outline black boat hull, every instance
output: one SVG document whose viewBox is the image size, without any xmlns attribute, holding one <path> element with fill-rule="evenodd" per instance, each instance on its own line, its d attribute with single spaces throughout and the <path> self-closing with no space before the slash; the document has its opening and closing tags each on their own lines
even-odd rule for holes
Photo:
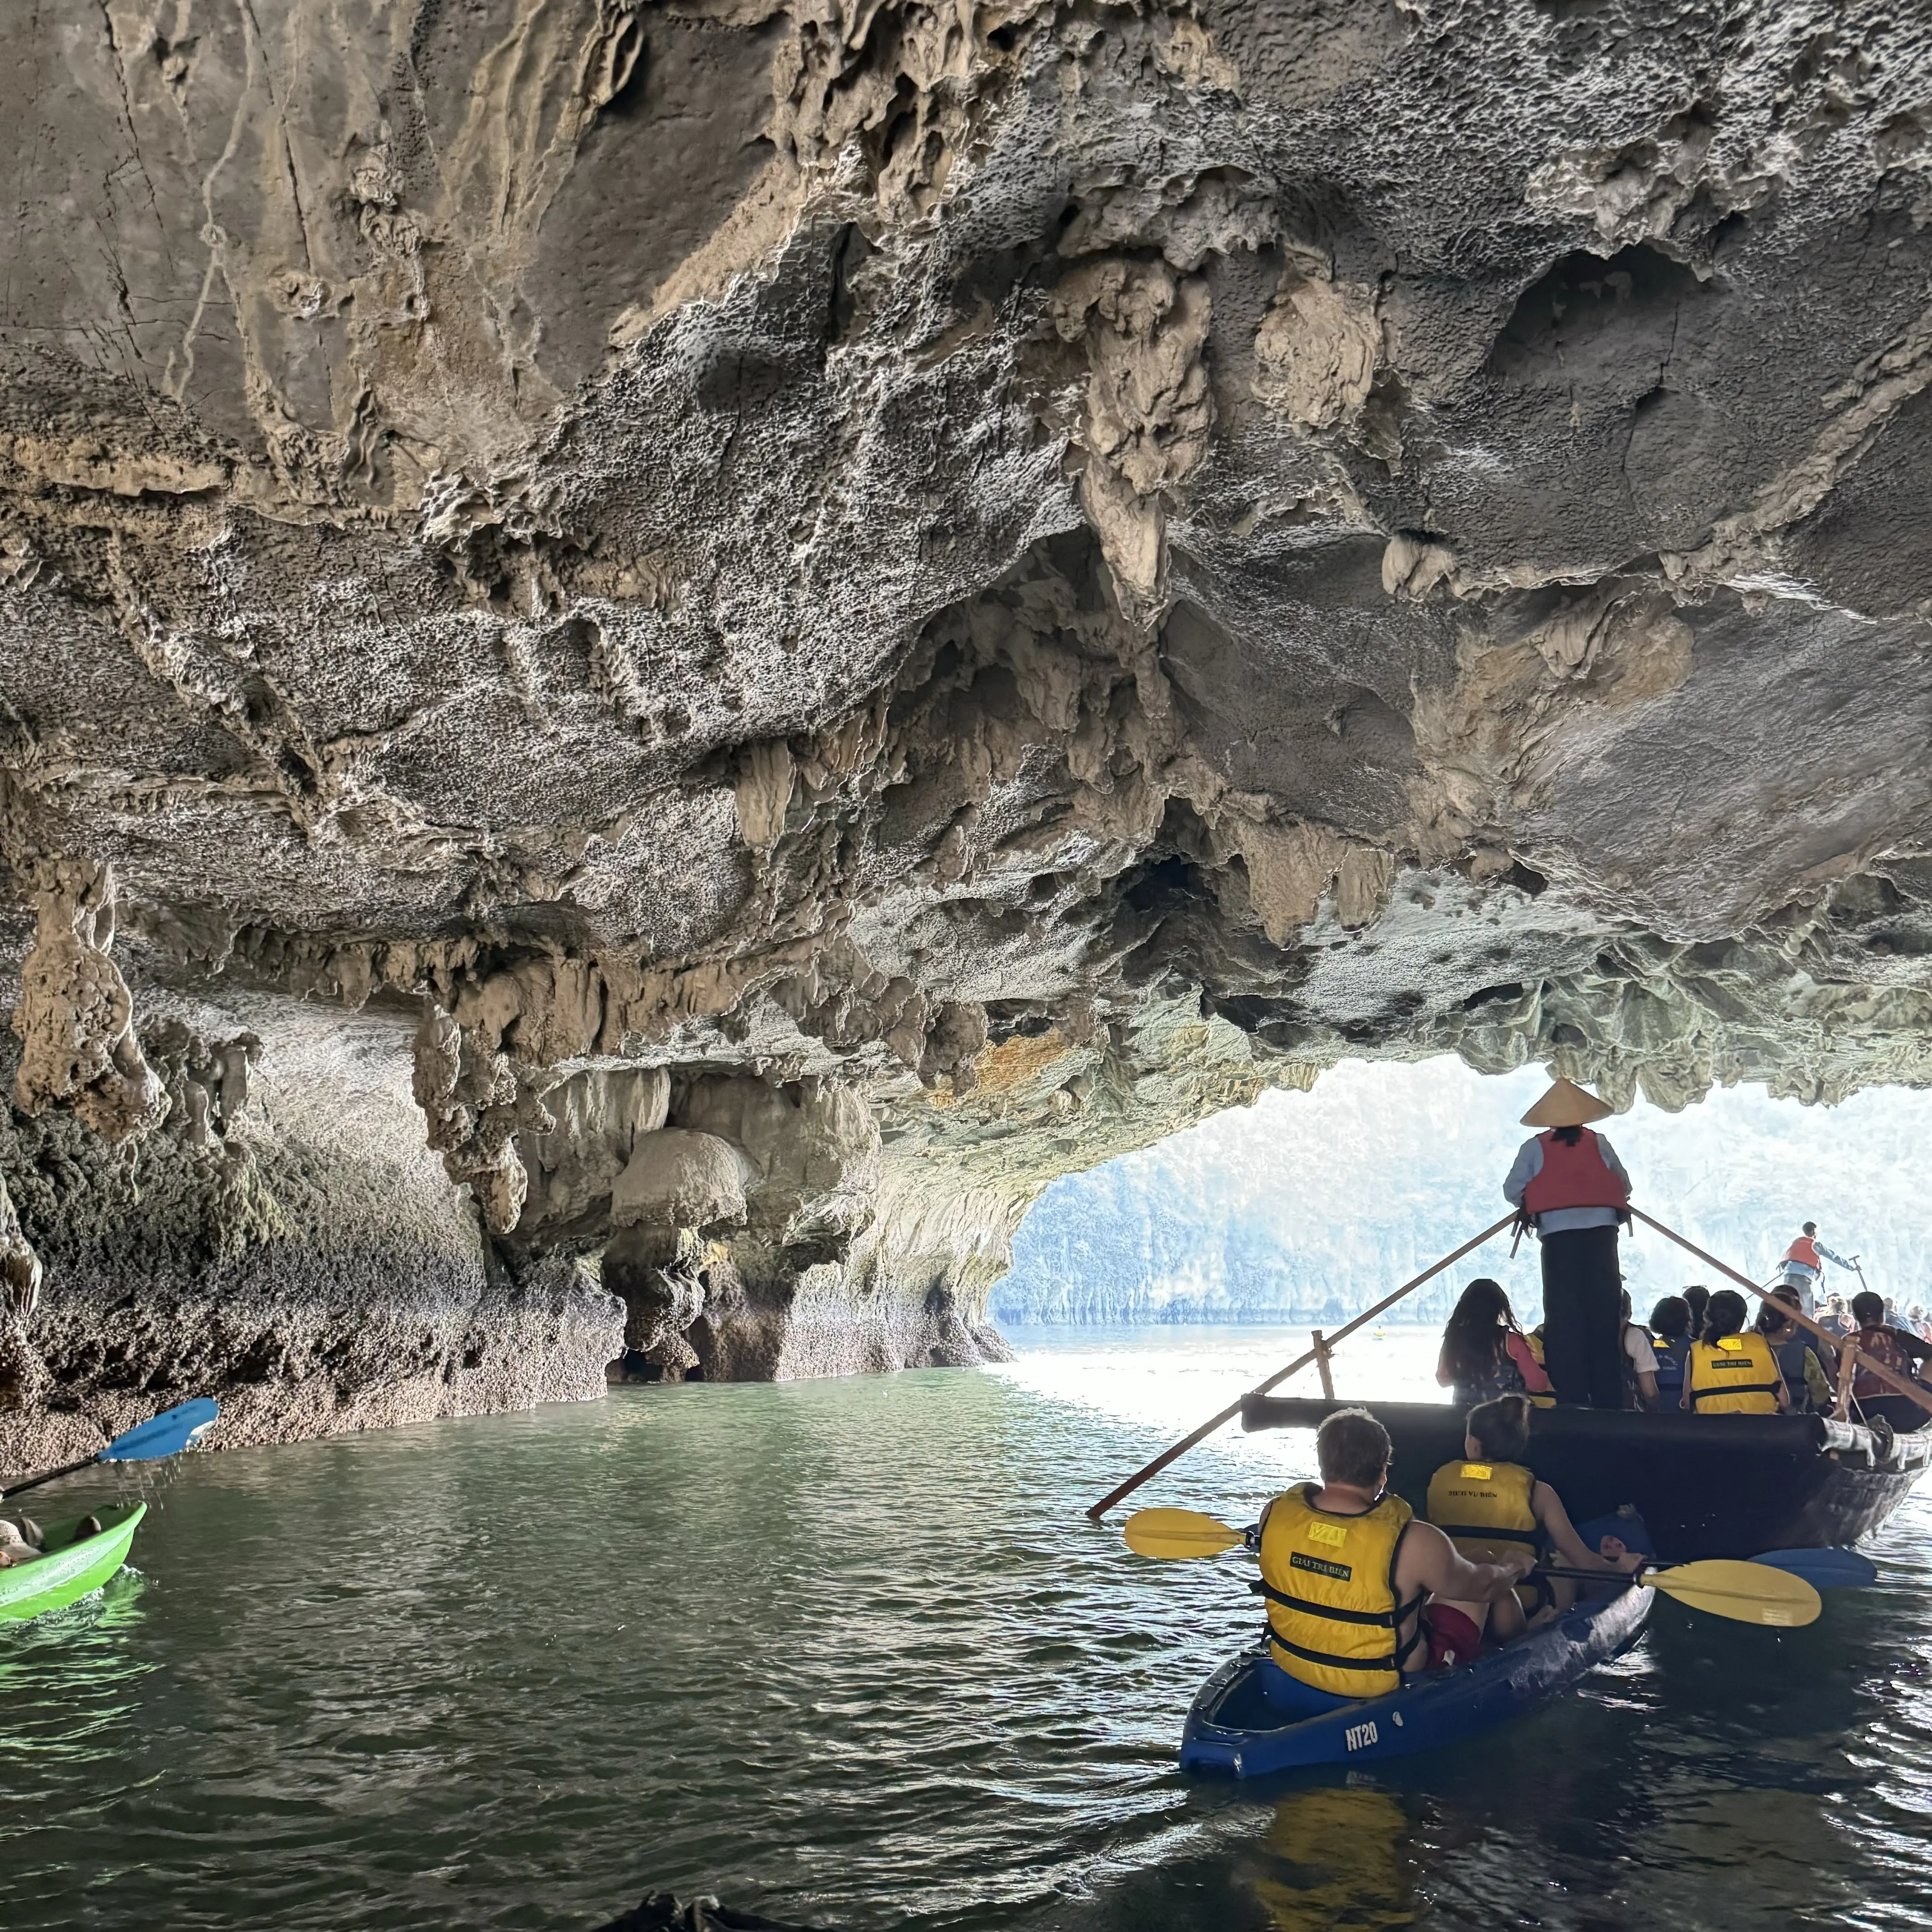
<svg viewBox="0 0 1932 1932">
<path fill-rule="evenodd" d="M 1660 1554 L 1675 1561 L 1745 1557 L 1778 1548 L 1846 1546 L 1882 1524 L 1932 1461 L 1932 1433 L 1898 1436 L 1815 1417 L 1693 1417 L 1556 1407 L 1534 1412 L 1530 1460 L 1538 1476 L 1556 1489 L 1574 1522 L 1608 1515 L 1628 1504 L 1647 1522 Z M 1463 1455 L 1462 1412 L 1446 1404 L 1250 1397 L 1243 1406 L 1244 1429 L 1313 1428 L 1334 1408 L 1366 1407 L 1384 1424 L 1395 1445 L 1392 1486 L 1420 1514 L 1430 1474 L 1441 1465 Z"/>
</svg>

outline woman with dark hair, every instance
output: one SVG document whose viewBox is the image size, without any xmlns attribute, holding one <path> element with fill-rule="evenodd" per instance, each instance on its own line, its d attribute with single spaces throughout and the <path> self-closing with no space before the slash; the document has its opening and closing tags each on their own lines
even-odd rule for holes
<svg viewBox="0 0 1932 1932">
<path fill-rule="evenodd" d="M 1508 1393 L 1520 1392 L 1548 1399 L 1551 1384 L 1526 1340 L 1518 1328 L 1507 1294 L 1498 1282 L 1480 1277 L 1467 1286 L 1445 1327 L 1436 1374 L 1438 1385 L 1451 1388 L 1456 1405 L 1466 1408 Z"/>
<path fill-rule="evenodd" d="M 1657 1392 L 1656 1408 L 1660 1412 L 1679 1412 L 1688 1354 L 1691 1344 L 1691 1312 L 1683 1297 L 1670 1296 L 1660 1299 L 1652 1311 L 1650 1321 L 1655 1358 L 1653 1371 Z"/>
<path fill-rule="evenodd" d="M 1524 1394 L 1514 1393 L 1475 1406 L 1466 1417 L 1464 1459 L 1443 1465 L 1431 1478 L 1426 1500 L 1427 1519 L 1446 1534 L 1466 1562 L 1498 1563 L 1512 1550 L 1552 1551 L 1566 1566 L 1610 1573 L 1628 1570 L 1637 1563 L 1618 1539 L 1606 1536 L 1596 1552 L 1584 1546 L 1555 1490 L 1529 1468 L 1531 1403 Z M 1545 1622 L 1574 1602 L 1574 1586 L 1544 1580 L 1538 1592 L 1524 1588 L 1480 1603 L 1435 1599 L 1428 1610 L 1432 1661 L 1439 1665 L 1474 1661 L 1485 1628 L 1499 1642 L 1521 1632 L 1531 1621 Z M 1532 1618 L 1522 1598 L 1540 1604 Z"/>
<path fill-rule="evenodd" d="M 1690 1352 L 1684 1399 L 1686 1406 L 1699 1415 L 1768 1414 L 1789 1410 L 1791 1402 L 1774 1354 L 1765 1336 L 1754 1330 L 1743 1333 L 1748 1310 L 1742 1296 L 1728 1288 L 1712 1295 L 1707 1307 L 1703 1333 Z"/>
<path fill-rule="evenodd" d="M 1835 1360 L 1826 1346 L 1784 1311 L 1787 1308 L 1802 1310 L 1802 1294 L 1795 1286 L 1779 1285 L 1761 1306 L 1755 1326 L 1771 1347 L 1795 1411 L 1828 1414 L 1835 1403 Z"/>
<path fill-rule="evenodd" d="M 1541 1252 L 1546 1361 L 1558 1400 L 1567 1404 L 1621 1409 L 1624 1403 L 1618 1232 L 1630 1216 L 1630 1180 L 1609 1142 L 1588 1125 L 1613 1111 L 1605 1102 L 1561 1078 L 1523 1118 L 1524 1124 L 1544 1130 L 1522 1144 L 1504 1185 L 1504 1195 L 1537 1234 Z"/>
<path fill-rule="evenodd" d="M 1712 1292 L 1702 1285 L 1690 1285 L 1682 1289 L 1681 1298 L 1688 1308 L 1690 1316 L 1689 1337 L 1694 1342 L 1702 1336 Z"/>
</svg>

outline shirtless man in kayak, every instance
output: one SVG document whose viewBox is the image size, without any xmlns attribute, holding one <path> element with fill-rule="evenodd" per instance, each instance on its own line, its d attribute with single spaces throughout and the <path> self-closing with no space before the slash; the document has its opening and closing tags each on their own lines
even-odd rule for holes
<svg viewBox="0 0 1932 1932">
<path fill-rule="evenodd" d="M 1330 1413 L 1316 1434 L 1321 1484 L 1305 1484 L 1274 1498 L 1262 1514 L 1259 1592 L 1267 1599 L 1271 1669 L 1262 1671 L 1263 1686 L 1274 1702 L 1306 1710 L 1325 1695 L 1336 1702 L 1390 1692 L 1427 1665 L 1427 1640 L 1420 1623 L 1420 1606 L 1431 1594 L 1469 1604 L 1504 1598 L 1535 1561 L 1528 1549 L 1510 1550 L 1493 1563 L 1466 1562 L 1439 1528 L 1413 1518 L 1408 1504 L 1387 1492 L 1392 1448 L 1384 1427 L 1366 1411 L 1350 1408 Z"/>
</svg>

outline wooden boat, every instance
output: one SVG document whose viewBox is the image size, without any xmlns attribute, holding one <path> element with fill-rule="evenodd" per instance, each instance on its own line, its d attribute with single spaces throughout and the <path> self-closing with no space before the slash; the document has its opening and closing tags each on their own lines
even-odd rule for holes
<svg viewBox="0 0 1932 1932">
<path fill-rule="evenodd" d="M 76 1540 L 75 1534 L 84 1518 L 56 1523 L 46 1528 L 43 1544 L 45 1553 L 31 1562 L 0 1570 L 0 1621 L 22 1621 L 65 1606 L 101 1587 L 122 1568 L 136 1532 L 147 1510 L 144 1503 L 95 1512 L 103 1527 L 99 1533 Z"/>
<path fill-rule="evenodd" d="M 1262 1650 L 1248 1652 L 1220 1667 L 1198 1694 L 1186 1720 L 1180 1758 L 1182 1769 L 1252 1778 L 1310 1766 L 1360 1764 L 1454 1744 L 1502 1724 L 1570 1688 L 1588 1672 L 1634 1643 L 1655 1600 L 1654 1588 L 1623 1588 L 1598 1600 L 1582 1604 L 1557 1622 L 1485 1654 L 1473 1666 L 1432 1673 L 1382 1697 L 1340 1703 L 1313 1692 L 1310 1714 L 1298 1716 L 1268 1702 L 1259 1687 Z"/>
<path fill-rule="evenodd" d="M 1529 1461 L 1540 1478 L 1551 1483 L 1577 1522 L 1631 1505 L 1648 1525 L 1659 1553 L 1671 1561 L 1748 1558 L 1778 1548 L 1847 1546 L 1885 1522 L 1932 1462 L 1932 1431 L 1904 1434 L 1813 1416 L 1699 1416 L 1558 1407 L 1533 1412 Z M 1314 1428 L 1335 1408 L 1366 1408 L 1388 1428 L 1395 1450 L 1390 1486 L 1422 1514 L 1430 1478 L 1438 1467 L 1464 1454 L 1462 1413 L 1449 1404 L 1250 1397 L 1241 1406 L 1244 1429 Z"/>
</svg>

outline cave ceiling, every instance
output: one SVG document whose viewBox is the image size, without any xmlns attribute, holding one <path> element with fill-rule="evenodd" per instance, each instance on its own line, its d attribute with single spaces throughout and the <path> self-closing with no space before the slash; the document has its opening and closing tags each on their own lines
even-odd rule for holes
<svg viewBox="0 0 1932 1932">
<path fill-rule="evenodd" d="M 333 1000 L 412 1029 L 426 995 L 454 1030 L 430 1054 L 502 1054 L 524 1084 L 627 1063 L 856 1086 L 878 1105 L 892 1157 L 1036 1178 L 1351 1055 L 1456 1052 L 1487 1071 L 1536 1058 L 1674 1106 L 1739 1078 L 1814 1100 L 1932 1075 L 1932 23 L 1910 8 L 1675 0 L 1210 0 L 1168 5 L 625 0 L 68 0 L 16 25 L 1 80 L 12 206 L 0 259 L 0 824 L 8 964 L 106 867 L 133 1000 Z"/>
</svg>

